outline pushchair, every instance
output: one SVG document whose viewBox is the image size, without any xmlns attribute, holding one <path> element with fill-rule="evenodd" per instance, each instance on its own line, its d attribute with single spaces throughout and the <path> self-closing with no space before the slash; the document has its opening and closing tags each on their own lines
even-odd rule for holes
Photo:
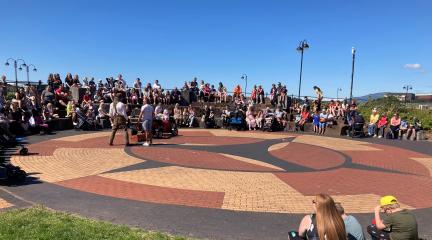
<svg viewBox="0 0 432 240">
<path fill-rule="evenodd" d="M 227 122 L 228 124 L 228 129 L 230 130 L 234 129 L 239 130 L 244 130 L 246 127 L 246 123 L 245 118 L 242 113 L 243 112 L 237 111 L 232 113 L 231 113 L 229 117 Z"/>
<path fill-rule="evenodd" d="M 262 131 L 269 131 L 269 132 L 273 131 L 274 125 L 276 121 L 275 117 L 273 115 L 269 115 L 264 118 L 263 128 L 262 126 Z"/>
<path fill-rule="evenodd" d="M 270 132 L 279 131 L 283 129 L 283 126 L 277 121 L 276 117 L 272 112 L 271 114 L 267 114 L 267 115 L 264 119 L 264 123 L 262 129 L 262 131 L 266 131 Z"/>
<path fill-rule="evenodd" d="M 19 147 L 18 153 L 21 155 L 27 155 L 28 153 L 28 149 L 21 143 L 22 139 L 23 138 L 18 138 L 11 136 L 10 136 L 4 132 L 2 128 L 0 128 L 0 145 L 3 149 L 3 147 L 8 148 L 12 148 Z"/>
<path fill-rule="evenodd" d="M 354 123 L 351 127 L 351 131 L 350 136 L 354 138 L 358 137 L 361 138 L 365 136 L 364 129 L 364 123 Z"/>
<path fill-rule="evenodd" d="M 154 119 L 152 125 L 152 133 L 155 138 L 163 138 L 164 134 L 169 134 L 172 136 L 177 136 L 178 134 L 178 127 L 176 123 L 174 118 L 171 115 L 168 120 Z"/>
<path fill-rule="evenodd" d="M 92 131 L 96 130 L 96 125 L 94 120 L 88 118 L 80 111 L 76 111 L 76 122 L 75 129 L 77 130 Z"/>
<path fill-rule="evenodd" d="M 350 127 L 350 133 L 349 135 L 354 138 L 357 137 L 361 138 L 365 136 L 364 127 L 365 122 L 363 117 L 361 114 L 357 113 L 353 118 L 353 120 Z"/>
</svg>

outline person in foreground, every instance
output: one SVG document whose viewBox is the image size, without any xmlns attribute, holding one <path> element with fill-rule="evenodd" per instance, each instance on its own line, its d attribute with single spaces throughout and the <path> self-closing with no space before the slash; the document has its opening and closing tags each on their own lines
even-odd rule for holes
<svg viewBox="0 0 432 240">
<path fill-rule="evenodd" d="M 127 125 L 128 117 L 126 111 L 126 105 L 122 102 L 120 101 L 121 95 L 117 94 L 113 102 L 113 103 L 110 104 L 109 115 L 111 122 L 112 127 L 112 131 L 109 142 L 109 145 L 113 146 L 113 142 L 115 137 L 116 132 L 120 129 L 124 129 L 125 133 L 124 135 L 125 139 L 126 146 L 129 146 L 129 138 L 128 134 Z"/>
<path fill-rule="evenodd" d="M 380 205 L 374 208 L 375 212 L 374 224 L 368 226 L 367 231 L 371 236 L 373 240 L 419 240 L 418 235 L 417 222 L 415 216 L 408 210 L 401 208 L 397 200 L 394 196 L 385 196 L 380 199 Z M 384 217 L 381 217 L 381 213 L 383 213 Z"/>
<path fill-rule="evenodd" d="M 154 117 L 154 112 L 153 107 L 149 104 L 148 103 L 148 99 L 144 97 L 143 101 L 143 105 L 140 112 L 139 119 L 137 120 L 141 121 L 142 119 L 142 126 L 143 130 L 145 133 L 145 141 L 142 146 L 150 146 L 152 143 L 152 121 Z"/>
<path fill-rule="evenodd" d="M 335 205 L 344 222 L 348 240 L 365 240 L 365 238 L 363 232 L 362 227 L 358 221 L 354 216 L 346 214 L 344 209 L 341 203 L 337 202 L 336 201 Z"/>
<path fill-rule="evenodd" d="M 294 232 L 289 232 L 289 239 L 297 240 L 301 239 L 316 240 L 343 240 L 347 239 L 344 221 L 336 208 L 334 200 L 328 195 L 324 194 L 317 194 L 312 202 L 315 213 L 305 216 L 302 220 L 300 224 L 298 233 Z"/>
</svg>

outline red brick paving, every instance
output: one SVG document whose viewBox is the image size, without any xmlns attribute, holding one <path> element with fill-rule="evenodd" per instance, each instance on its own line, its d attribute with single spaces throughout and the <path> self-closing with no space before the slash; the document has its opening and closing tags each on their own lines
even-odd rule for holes
<svg viewBox="0 0 432 240">
<path fill-rule="evenodd" d="M 175 165 L 202 168 L 208 169 L 227 170 L 257 171 L 275 171 L 275 169 L 269 168 L 248 163 L 229 158 L 216 153 L 206 152 L 207 151 L 190 150 L 174 148 L 165 148 L 153 147 L 149 148 L 139 147 L 132 147 L 131 150 L 135 155 L 144 157 L 142 159 L 149 159 L 155 161 L 174 164 Z"/>
<path fill-rule="evenodd" d="M 380 195 L 393 195 L 398 196 L 399 200 L 404 203 L 417 208 L 421 208 L 430 207 L 432 200 L 432 178 L 428 177 L 417 176 L 401 174 L 388 173 L 341 168 L 336 170 L 310 173 L 275 173 L 276 176 L 286 183 L 305 195 L 313 195 L 322 192 L 337 195 L 341 195 L 366 194 L 370 193 Z"/>
<path fill-rule="evenodd" d="M 214 137 L 214 136 L 211 132 L 207 131 L 201 131 L 197 130 L 191 131 L 184 131 L 180 130 L 179 132 L 179 136 L 199 136 L 204 137 L 202 136 L 210 137 Z"/>
<path fill-rule="evenodd" d="M 160 140 L 156 140 L 156 144 L 158 141 L 171 144 L 182 144 L 186 143 L 193 144 L 202 144 L 223 145 L 244 144 L 249 144 L 253 143 L 262 142 L 263 140 L 255 138 L 248 138 L 226 137 L 204 136 L 179 136 L 171 138 Z"/>
<path fill-rule="evenodd" d="M 51 156 L 55 150 L 55 149 L 60 148 L 119 148 L 125 148 L 124 137 L 120 135 L 116 137 L 113 147 L 108 145 L 109 137 L 97 137 L 76 142 L 70 141 L 55 140 L 50 140 L 37 143 L 31 144 L 27 146 L 30 153 L 36 153 L 42 156 Z"/>
<path fill-rule="evenodd" d="M 113 197 L 134 200 L 149 202 L 167 204 L 172 204 L 210 208 L 221 208 L 223 203 L 224 193 L 220 192 L 215 192 L 191 190 L 187 190 L 147 185 L 121 181 L 97 176 L 91 176 L 55 183 L 57 184 L 66 187 L 82 191 Z"/>
<path fill-rule="evenodd" d="M 335 167 L 344 163 L 344 156 L 334 151 L 327 149 L 305 144 L 291 142 L 286 146 L 278 150 L 270 151 L 270 154 L 282 160 L 304 166 L 314 169 L 319 170 L 328 168 Z"/>
<path fill-rule="evenodd" d="M 374 144 L 373 147 L 378 148 L 383 150 L 381 151 L 343 151 L 352 158 L 353 163 L 358 163 L 364 165 L 377 167 L 384 168 L 390 170 L 394 170 L 407 173 L 429 176 L 429 170 L 423 165 L 409 158 L 413 157 L 424 158 L 429 156 L 415 152 L 407 150 L 389 146 Z"/>
</svg>

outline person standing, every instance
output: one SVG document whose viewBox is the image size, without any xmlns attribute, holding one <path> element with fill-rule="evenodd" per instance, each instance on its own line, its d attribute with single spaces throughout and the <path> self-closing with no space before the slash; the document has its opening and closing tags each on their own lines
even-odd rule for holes
<svg viewBox="0 0 432 240">
<path fill-rule="evenodd" d="M 152 123 L 154 116 L 154 112 L 153 108 L 148 102 L 147 98 L 143 98 L 143 105 L 141 109 L 139 117 L 139 121 L 143 120 L 142 121 L 142 124 L 143 130 L 145 133 L 145 141 L 142 146 L 150 146 L 152 143 Z"/>
<path fill-rule="evenodd" d="M 120 129 L 124 129 L 125 133 L 124 134 L 126 146 L 129 146 L 129 137 L 127 127 L 127 120 L 128 118 L 126 110 L 126 105 L 122 102 L 120 101 L 121 95 L 122 94 L 117 94 L 114 99 L 114 101 L 110 104 L 109 115 L 111 122 L 112 128 L 112 132 L 110 138 L 109 145 L 111 146 L 113 145 L 113 141 L 115 137 L 116 132 Z"/>
</svg>

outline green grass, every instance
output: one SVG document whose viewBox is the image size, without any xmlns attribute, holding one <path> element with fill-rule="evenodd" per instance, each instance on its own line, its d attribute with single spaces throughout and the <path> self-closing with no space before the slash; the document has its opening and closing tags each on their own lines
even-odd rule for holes
<svg viewBox="0 0 432 240">
<path fill-rule="evenodd" d="M 50 210 L 40 206 L 31 208 L 13 210 L 0 213 L 0 239 L 17 240 L 44 240 L 53 239 L 58 240 L 75 239 L 83 240 L 87 239 L 96 240 L 101 239 L 105 240 L 112 239 L 131 240 L 140 239 L 169 240 L 173 239 L 178 240 L 187 238 L 173 236 L 157 232 L 151 232 L 119 225 L 115 225 L 107 222 L 92 220 L 66 213 Z"/>
</svg>

